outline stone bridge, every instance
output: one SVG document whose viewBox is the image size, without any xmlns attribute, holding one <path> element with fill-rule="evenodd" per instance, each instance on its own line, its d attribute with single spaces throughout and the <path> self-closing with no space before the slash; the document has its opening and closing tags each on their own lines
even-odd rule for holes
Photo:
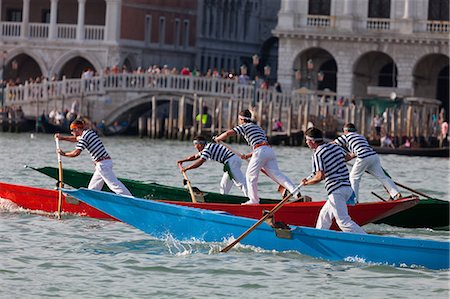
<svg viewBox="0 0 450 299">
<path fill-rule="evenodd" d="M 27 118 L 35 118 L 54 109 L 61 111 L 69 107 L 74 100 L 78 100 L 81 114 L 96 122 L 103 121 L 107 124 L 125 120 L 131 123 L 135 122 L 142 116 L 162 118 L 170 117 L 177 120 L 177 126 L 192 126 L 195 122 L 195 116 L 207 110 L 215 118 L 220 118 L 222 122 L 229 122 L 234 125 L 237 113 L 237 108 L 244 109 L 255 106 L 260 115 L 265 117 L 268 107 L 272 107 L 271 113 L 277 118 L 287 117 L 288 111 L 308 100 L 307 96 L 303 95 L 255 88 L 255 84 L 238 84 L 237 80 L 217 79 L 201 77 L 170 75 L 138 74 L 119 74 L 115 75 L 100 76 L 89 79 L 66 79 L 59 81 L 47 81 L 37 84 L 33 83 L 25 85 L 6 87 L 4 104 L 8 106 L 21 106 Z M 179 118 L 183 118 L 181 125 Z"/>
<path fill-rule="evenodd" d="M 359 99 L 355 105 L 342 106 L 338 104 L 337 97 L 334 93 L 307 92 L 278 92 L 272 89 L 260 89 L 254 84 L 239 84 L 237 80 L 176 75 L 161 75 L 142 73 L 135 74 L 118 74 L 99 76 L 88 79 L 66 79 L 59 81 L 50 81 L 7 87 L 4 94 L 4 104 L 8 106 L 21 106 L 27 117 L 36 119 L 44 112 L 48 114 L 53 108 L 62 111 L 70 106 L 74 100 L 78 100 L 80 106 L 79 113 L 97 123 L 104 121 L 106 125 L 124 121 L 135 127 L 146 127 L 149 135 L 156 137 L 156 132 L 164 128 L 166 136 L 176 132 L 202 133 L 206 129 L 196 116 L 206 112 L 211 118 L 211 123 L 207 130 L 212 134 L 228 129 L 236 125 L 238 112 L 243 109 L 252 108 L 258 122 L 269 134 L 280 134 L 272 132 L 273 120 L 281 120 L 284 124 L 282 133 L 288 136 L 304 130 L 310 122 L 323 130 L 334 133 L 346 122 L 354 122 L 367 137 L 371 132 L 371 122 L 375 110 L 365 107 Z M 389 109 L 388 130 L 395 136 L 430 135 L 432 126 L 430 115 L 438 113 L 439 105 L 437 101 L 414 98 L 404 99 L 400 107 Z"/>
</svg>

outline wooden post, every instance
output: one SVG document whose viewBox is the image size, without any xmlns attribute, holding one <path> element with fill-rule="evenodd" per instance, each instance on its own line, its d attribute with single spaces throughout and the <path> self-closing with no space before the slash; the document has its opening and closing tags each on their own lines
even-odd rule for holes
<svg viewBox="0 0 450 299">
<path fill-rule="evenodd" d="M 197 135 L 201 135 L 202 134 L 203 126 L 203 121 L 202 123 L 203 117 L 203 97 L 201 97 L 199 98 L 198 109 L 198 113 L 196 117 L 196 119 L 198 115 L 199 116 L 198 125 Z"/>
<path fill-rule="evenodd" d="M 233 129 L 232 128 L 232 123 L 233 107 L 233 102 L 231 98 L 228 102 L 228 107 L 227 124 L 227 130 Z"/>
<path fill-rule="evenodd" d="M 223 101 L 221 98 L 219 102 L 218 120 L 218 132 L 220 135 L 223 131 Z"/>
<path fill-rule="evenodd" d="M 287 136 L 291 137 L 292 133 L 291 135 L 292 125 L 292 110 L 293 108 L 291 103 L 289 103 L 288 110 L 287 127 Z"/>
<path fill-rule="evenodd" d="M 304 122 L 304 127 L 305 131 L 307 130 L 308 126 L 309 118 L 308 120 L 309 114 L 309 109 L 310 103 L 309 105 L 309 100 L 306 100 L 304 104 L 304 116 L 303 120 Z"/>
<path fill-rule="evenodd" d="M 302 130 L 302 111 L 304 106 L 303 103 L 300 103 L 300 105 L 298 105 L 298 109 L 297 122 L 297 130 L 300 131 Z"/>
<path fill-rule="evenodd" d="M 362 105 L 360 109 L 362 110 L 360 114 L 361 116 L 360 120 L 361 126 L 361 131 L 362 135 L 367 137 L 366 126 L 365 119 L 366 121 L 366 108 L 363 106 Z"/>
<path fill-rule="evenodd" d="M 213 101 L 213 108 L 211 114 L 211 124 L 210 131 L 212 136 L 214 136 L 216 132 L 217 117 L 216 109 L 217 111 L 217 98 L 214 98 Z"/>
<path fill-rule="evenodd" d="M 178 110 L 178 135 L 179 133 L 178 139 L 182 140 L 183 138 L 185 118 L 185 97 L 186 96 L 182 95 L 179 101 Z"/>
<path fill-rule="evenodd" d="M 192 125 L 193 123 L 191 130 L 191 135 L 195 135 L 196 133 L 197 124 L 196 115 L 198 109 L 197 96 L 198 95 L 194 94 L 193 102 L 192 119 Z"/>
<path fill-rule="evenodd" d="M 152 119 L 153 118 L 149 117 L 146 119 L 147 123 L 147 137 L 150 138 L 151 138 L 151 133 L 152 123 Z"/>
<path fill-rule="evenodd" d="M 169 108 L 168 125 L 167 131 L 168 133 L 168 138 L 170 139 L 172 138 L 173 130 L 173 122 L 174 124 L 173 118 L 174 120 L 173 103 L 174 101 L 172 97 L 171 97 L 169 101 Z"/>
<path fill-rule="evenodd" d="M 145 118 L 142 116 L 138 118 L 138 134 L 141 139 L 144 136 L 145 132 Z"/>
<path fill-rule="evenodd" d="M 407 134 L 406 134 L 408 137 L 412 137 L 411 122 L 412 124 L 412 109 L 411 105 L 408 105 L 406 116 L 406 130 Z"/>
<path fill-rule="evenodd" d="M 268 136 L 271 137 L 272 135 L 272 129 L 271 127 L 273 119 L 273 102 L 270 102 L 269 105 L 269 107 L 267 119 L 267 127 L 266 131 Z"/>
<path fill-rule="evenodd" d="M 155 96 L 152 96 L 152 115 L 151 120 L 152 118 L 152 123 L 151 138 L 154 139 L 156 138 L 156 133 L 157 127 L 156 129 L 157 123 L 157 101 Z"/>
</svg>

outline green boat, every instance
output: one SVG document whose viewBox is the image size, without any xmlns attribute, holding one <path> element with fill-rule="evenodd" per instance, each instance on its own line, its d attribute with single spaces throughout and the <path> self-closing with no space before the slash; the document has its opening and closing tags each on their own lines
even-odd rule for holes
<svg viewBox="0 0 450 299">
<path fill-rule="evenodd" d="M 135 197 L 156 200 L 166 200 L 191 202 L 191 198 L 188 189 L 180 187 L 174 187 L 151 182 L 144 182 L 130 179 L 118 178 L 129 190 Z M 233 203 L 238 204 L 246 202 L 249 199 L 246 197 L 226 194 L 228 195 L 225 196 L 219 193 L 211 192 L 203 192 L 194 187 L 193 188 L 198 202 L 217 203 Z M 63 183 L 75 188 L 87 187 L 91 178 L 93 173 L 76 171 L 71 169 L 63 169 Z M 27 166 L 25 167 L 30 168 L 57 180 L 59 179 L 58 168 L 52 167 L 48 167 L 36 168 Z M 270 199 L 261 199 L 260 202 L 270 204 L 279 203 L 280 200 Z M 105 184 L 102 190 L 110 192 L 111 191 Z"/>
<path fill-rule="evenodd" d="M 449 202 L 444 200 L 436 199 L 421 199 L 418 205 L 411 208 L 380 220 L 374 223 L 383 223 L 395 226 L 411 228 L 418 228 L 449 229 Z M 147 199 L 162 200 L 183 201 L 190 202 L 191 200 L 187 189 L 179 187 L 175 187 L 163 185 L 154 182 L 148 183 L 135 180 L 119 178 L 134 196 Z M 203 192 L 197 190 L 197 201 L 202 201 L 212 203 L 233 203 L 238 204 L 247 201 L 247 197 L 232 195 L 224 195 L 213 192 Z M 64 169 L 63 172 L 64 183 L 75 188 L 87 187 L 93 173 L 75 171 L 70 169 Z M 28 167 L 55 179 L 58 180 L 58 169 L 53 167 L 46 167 L 38 168 Z M 261 199 L 261 203 L 276 203 L 280 200 L 268 199 Z M 105 184 L 104 191 L 110 191 Z"/>
</svg>

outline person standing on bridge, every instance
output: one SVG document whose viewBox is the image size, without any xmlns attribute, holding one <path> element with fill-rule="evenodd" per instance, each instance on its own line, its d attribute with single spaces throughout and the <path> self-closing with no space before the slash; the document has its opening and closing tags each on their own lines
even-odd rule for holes
<svg viewBox="0 0 450 299">
<path fill-rule="evenodd" d="M 193 141 L 194 146 L 198 151 L 198 153 L 177 161 L 181 166 L 183 162 L 197 160 L 188 167 L 183 168 L 183 171 L 198 168 L 207 160 L 213 160 L 223 164 L 224 173 L 220 185 L 220 194 L 228 194 L 230 191 L 233 183 L 239 188 L 247 198 L 247 189 L 245 177 L 241 170 L 242 163 L 241 159 L 224 146 L 220 144 L 211 143 L 207 143 L 205 138 L 202 136 L 196 136 Z"/>
<path fill-rule="evenodd" d="M 253 152 L 241 156 L 242 159 L 250 159 L 246 174 L 249 201 L 243 204 L 259 204 L 258 189 L 257 191 L 259 174 L 260 170 L 264 169 L 268 176 L 277 183 L 285 188 L 292 193 L 295 187 L 291 180 L 279 170 L 278 164 L 274 152 L 269 143 L 265 131 L 252 121 L 252 113 L 248 110 L 244 110 L 239 113 L 239 125 L 234 128 L 223 133 L 215 138 L 216 143 L 227 139 L 227 138 L 238 134 L 243 136 L 251 147 L 253 148 Z M 299 191 L 291 198 L 298 200 Z"/>
<path fill-rule="evenodd" d="M 111 157 L 107 152 L 102 142 L 98 136 L 93 130 L 86 128 L 84 122 L 81 120 L 76 120 L 71 123 L 70 128 L 72 136 L 63 136 L 59 134 L 54 134 L 56 139 L 77 143 L 75 149 L 69 152 L 65 152 L 58 148 L 57 152 L 62 156 L 73 158 L 79 156 L 82 150 L 86 149 L 90 154 L 95 165 L 95 171 L 88 186 L 89 189 L 101 190 L 105 182 L 113 192 L 118 194 L 132 196 L 129 190 L 117 178 L 112 169 L 113 165 Z"/>
</svg>

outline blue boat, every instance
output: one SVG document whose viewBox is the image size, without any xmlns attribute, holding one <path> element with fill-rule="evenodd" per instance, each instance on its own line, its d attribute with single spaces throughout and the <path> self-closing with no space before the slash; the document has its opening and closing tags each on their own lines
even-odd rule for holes
<svg viewBox="0 0 450 299">
<path fill-rule="evenodd" d="M 368 263 L 385 264 L 400 267 L 411 267 L 418 266 L 433 269 L 449 269 L 450 242 L 402 238 L 396 237 L 347 233 L 303 227 L 292 227 L 288 229 L 275 229 L 267 223 L 263 223 L 242 240 L 241 244 L 256 246 L 267 250 L 286 251 L 292 250 L 312 257 L 335 261 L 360 261 Z M 164 238 L 169 234 L 181 241 L 194 239 L 209 242 L 225 242 L 232 237 L 236 238 L 254 224 L 257 220 L 235 216 L 225 213 L 185 207 L 114 194 L 105 192 L 81 188 L 77 190 L 64 190 L 64 192 L 104 212 L 157 238 Z"/>
</svg>

